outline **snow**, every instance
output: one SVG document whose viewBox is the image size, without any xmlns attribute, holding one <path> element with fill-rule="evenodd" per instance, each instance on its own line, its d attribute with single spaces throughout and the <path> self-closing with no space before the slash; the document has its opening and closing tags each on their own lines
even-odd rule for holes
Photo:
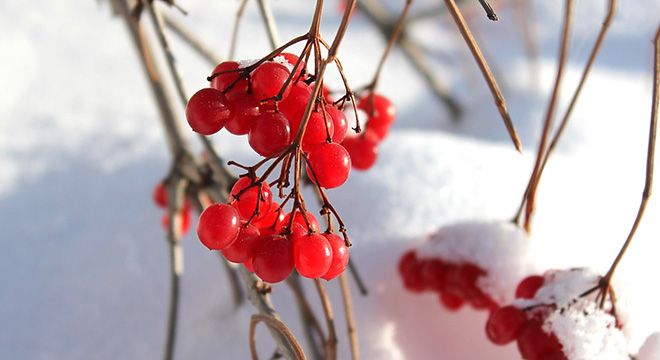
<svg viewBox="0 0 660 360">
<path fill-rule="evenodd" d="M 636 357 L 637 360 L 656 360 L 660 359 L 660 333 L 657 332 L 650 335 L 645 341 L 640 349 L 640 350 Z"/>
<path fill-rule="evenodd" d="M 111 18 L 106 3 L 8 0 L 0 3 L 0 165 L 0 225 L 3 248 L 0 254 L 0 359 L 73 359 L 158 358 L 162 350 L 168 286 L 166 243 L 159 224 L 161 212 L 151 204 L 151 189 L 169 170 L 169 158 L 157 114 L 122 21 Z M 525 147 L 523 155 L 515 153 L 474 64 L 448 18 L 418 23 L 410 32 L 438 56 L 431 64 L 466 109 L 463 120 L 455 124 L 398 51 L 393 51 L 378 90 L 394 100 L 399 116 L 389 138 L 381 145 L 378 164 L 369 172 L 353 172 L 346 186 L 328 193 L 346 221 L 354 244 L 351 254 L 369 285 L 370 296 L 353 295 L 363 359 L 518 359 L 516 346 L 494 347 L 482 333 L 487 315 L 466 309 L 453 314 L 442 310 L 435 296 L 406 293 L 395 271 L 401 253 L 441 227 L 465 221 L 502 222 L 511 217 L 522 194 L 533 160 L 534 146 L 554 73 L 561 7 L 555 2 L 533 1 L 540 46 L 539 87 L 533 85 L 510 8 L 499 9 L 500 23 L 487 22 L 476 4 L 469 18 L 496 67 L 514 120 Z M 655 0 L 623 1 L 564 139 L 541 184 L 530 249 L 530 262 L 542 270 L 587 267 L 605 272 L 629 230 L 641 196 L 651 95 L 651 39 L 657 25 L 660 4 Z M 254 310 L 248 305 L 233 310 L 227 282 L 216 255 L 204 249 L 192 235 L 184 239 L 186 261 L 176 358 L 248 358 L 247 323 Z M 650 285 L 660 268 L 657 258 L 660 208 L 653 197 L 635 240 L 615 276 L 615 287 L 625 294 L 625 333 L 634 354 L 650 334 L 660 330 L 659 288 Z M 357 87 L 369 81 L 384 43 L 358 12 L 339 51 L 347 76 Z M 191 14 L 186 18 L 171 12 L 221 53 L 226 53 L 235 8 L 209 0 L 190 0 L 181 3 Z M 565 108 L 600 23 L 605 4 L 599 0 L 576 2 L 576 29 L 559 109 Z M 294 0 L 271 1 L 283 40 L 306 31 L 313 3 Z M 258 58 L 270 49 L 255 5 L 246 8 L 237 57 Z M 189 90 L 204 87 L 212 66 L 201 61 L 174 37 L 172 43 Z M 221 134 L 214 139 L 220 153 L 243 164 L 255 160 L 244 139 Z M 274 305 L 296 334 L 302 331 L 287 287 L 274 288 Z M 340 359 L 348 355 L 338 284 L 327 285 L 336 312 Z M 339 18 L 329 1 L 322 30 L 327 35 L 337 27 Z M 273 350 L 268 334 L 261 326 L 256 335 L 263 355 Z M 640 352 L 640 360 L 657 359 L 648 343 Z M 328 78 L 330 89 L 341 89 L 339 78 Z M 313 286 L 304 285 L 317 313 Z M 413 11 L 438 2 L 419 0 Z"/>
</svg>

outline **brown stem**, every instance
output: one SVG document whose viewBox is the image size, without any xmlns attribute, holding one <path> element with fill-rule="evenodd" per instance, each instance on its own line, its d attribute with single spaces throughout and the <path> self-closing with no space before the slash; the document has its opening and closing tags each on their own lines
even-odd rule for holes
<svg viewBox="0 0 660 360">
<path fill-rule="evenodd" d="M 218 64 L 221 60 L 221 56 L 217 54 L 188 29 L 175 19 L 166 13 L 162 13 L 163 19 L 166 27 L 172 30 L 174 34 L 178 36 L 182 41 L 188 45 L 199 54 L 208 62 L 214 65 Z"/>
<path fill-rule="evenodd" d="M 258 354 L 256 348 L 256 341 L 255 337 L 256 333 L 256 327 L 260 322 L 264 322 L 271 332 L 276 332 L 282 336 L 287 342 L 293 351 L 288 358 L 298 360 L 306 360 L 306 357 L 302 348 L 290 329 L 280 320 L 273 316 L 261 314 L 256 314 L 251 317 L 249 329 L 249 343 L 251 355 L 253 360 L 258 360 Z"/>
<path fill-rule="evenodd" d="M 300 282 L 300 278 L 297 273 L 293 273 L 286 281 L 293 294 L 297 304 L 306 339 L 308 344 L 312 351 L 313 359 L 321 359 L 321 350 L 320 352 L 318 341 L 322 341 L 325 337 L 319 321 L 312 309 L 308 301 Z"/>
<path fill-rule="evenodd" d="M 498 21 L 498 17 L 497 15 L 490 4 L 489 4 L 487 0 L 478 0 L 480 4 L 483 8 L 486 13 L 488 19 L 494 21 Z"/>
<path fill-rule="evenodd" d="M 248 0 L 240 0 L 240 2 L 235 17 L 231 35 L 230 45 L 228 57 L 231 61 L 234 59 L 238 37 L 238 32 L 240 25 L 241 20 L 245 10 Z"/>
<path fill-rule="evenodd" d="M 645 212 L 647 204 L 652 192 L 654 167 L 654 160 L 657 126 L 658 109 L 660 101 L 660 25 L 656 32 L 654 43 L 654 79 L 651 115 L 649 133 L 647 154 L 645 183 L 641 201 L 638 211 L 631 229 L 622 247 L 604 278 L 603 285 L 604 293 L 609 290 L 612 277 L 632 241 Z M 602 300 L 601 308 L 605 302 Z"/>
<path fill-rule="evenodd" d="M 343 272 L 339 277 L 344 309 L 346 319 L 347 331 L 349 339 L 352 359 L 355 360 L 359 360 L 360 357 L 359 352 L 359 343 L 353 309 L 352 300 L 348 283 L 347 275 Z"/>
<path fill-rule="evenodd" d="M 268 36 L 271 46 L 273 49 L 278 47 L 280 42 L 279 36 L 277 30 L 276 24 L 271 10 L 269 4 L 267 0 L 257 0 L 259 7 L 260 13 L 268 34 Z"/>
<path fill-rule="evenodd" d="M 530 183 L 530 189 L 526 200 L 527 204 L 525 208 L 525 219 L 524 228 L 529 234 L 531 225 L 531 220 L 535 207 L 535 198 L 539 180 L 540 169 L 544 156 L 545 158 L 547 141 L 551 130 L 555 111 L 559 95 L 561 84 L 563 77 L 565 64 L 567 59 L 570 39 L 570 33 L 572 22 L 572 14 L 573 0 L 566 0 L 564 17 L 558 59 L 558 68 L 549 104 L 546 113 L 543 127 Z"/>
<path fill-rule="evenodd" d="M 314 280 L 323 309 L 326 320 L 326 324 L 328 329 L 328 335 L 326 339 L 326 360 L 332 360 L 336 359 L 336 349 L 337 341 L 335 328 L 334 323 L 334 317 L 332 308 L 325 287 L 319 278 Z"/>
<path fill-rule="evenodd" d="M 522 149 L 519 137 L 511 120 L 506 104 L 505 100 L 488 64 L 483 56 L 479 47 L 472 35 L 468 26 L 454 0 L 444 0 L 449 11 L 478 65 L 485 79 L 494 98 L 497 107 L 503 120 L 510 137 L 517 151 L 521 151 Z"/>
</svg>

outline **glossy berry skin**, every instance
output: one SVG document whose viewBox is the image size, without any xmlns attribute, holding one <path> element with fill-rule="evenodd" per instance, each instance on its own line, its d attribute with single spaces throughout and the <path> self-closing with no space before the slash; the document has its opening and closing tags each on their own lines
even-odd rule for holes
<svg viewBox="0 0 660 360">
<path fill-rule="evenodd" d="M 320 228 L 319 222 L 316 218 L 311 212 L 307 211 L 306 216 L 309 223 L 310 230 L 313 232 L 319 232 Z M 309 228 L 308 227 L 302 214 L 300 211 L 296 211 L 294 217 L 293 222 L 299 224 L 305 229 Z M 288 226 L 291 218 L 291 213 L 288 213 L 285 217 L 283 221 L 284 227 Z"/>
<path fill-rule="evenodd" d="M 162 208 L 166 208 L 168 205 L 168 201 L 167 190 L 164 183 L 160 181 L 156 186 L 153 191 L 153 198 L 154 202 L 158 207 Z"/>
<path fill-rule="evenodd" d="M 396 116 L 396 110 L 393 104 L 385 97 L 379 94 L 373 94 L 373 107 L 372 107 L 370 95 L 363 97 L 358 104 L 358 108 L 364 110 L 367 114 L 369 118 L 369 125 L 378 126 L 385 126 L 389 127 L 394 121 Z"/>
<path fill-rule="evenodd" d="M 445 270 L 446 268 L 445 264 L 439 259 L 433 259 L 425 262 L 421 270 L 421 274 L 423 281 L 427 284 L 430 289 L 437 291 L 441 291 L 445 288 L 446 282 Z"/>
<path fill-rule="evenodd" d="M 224 95 L 218 90 L 210 88 L 205 88 L 200 90 L 191 97 L 186 107 L 186 118 L 191 128 L 196 132 L 205 135 L 210 135 L 215 133 L 224 127 L 229 117 L 229 112 Z"/>
<path fill-rule="evenodd" d="M 290 73 L 287 67 L 279 63 L 268 61 L 258 66 L 251 74 L 252 84 L 252 90 L 257 100 L 261 101 L 275 97 L 280 91 Z M 282 98 L 286 98 L 291 87 L 287 87 L 282 95 Z"/>
<path fill-rule="evenodd" d="M 348 265 L 349 259 L 349 250 L 345 243 L 344 239 L 342 237 L 332 233 L 324 233 L 323 235 L 329 243 L 332 250 L 332 260 L 329 269 L 322 277 L 322 278 L 328 281 L 342 274 Z"/>
<path fill-rule="evenodd" d="M 447 309 L 451 311 L 456 311 L 463 307 L 466 301 L 459 297 L 458 297 L 446 292 L 442 292 L 440 295 L 440 303 Z"/>
<path fill-rule="evenodd" d="M 536 275 L 532 275 L 525 278 L 519 283 L 516 289 L 515 294 L 515 298 L 520 299 L 530 299 L 534 298 L 538 289 L 542 287 L 544 283 L 544 277 Z"/>
<path fill-rule="evenodd" d="M 278 108 L 289 120 L 292 134 L 297 133 L 299 127 L 307 104 L 311 97 L 312 92 L 312 88 L 304 82 L 297 82 L 290 86 L 290 90 L 289 95 L 278 104 Z"/>
<path fill-rule="evenodd" d="M 324 143 L 317 146 L 310 152 L 308 157 L 307 172 L 313 182 L 324 188 L 330 189 L 338 187 L 345 183 L 349 176 L 351 167 L 351 159 L 345 148 L 338 144 L 332 143 Z"/>
<path fill-rule="evenodd" d="M 231 245 L 236 239 L 240 230 L 239 215 L 235 208 L 229 205 L 217 203 L 210 206 L 204 210 L 200 216 L 197 231 L 198 236 L 201 242 L 208 248 L 212 250 L 221 250 Z"/>
<path fill-rule="evenodd" d="M 257 243 L 252 252 L 252 263 L 255 274 L 265 281 L 271 283 L 277 283 L 287 278 L 293 270 L 294 266 L 294 262 L 292 242 L 285 237 L 280 235 L 267 235 L 259 238 Z"/>
<path fill-rule="evenodd" d="M 286 214 L 283 209 L 279 209 L 279 205 L 276 201 L 272 201 L 269 209 L 266 215 L 262 218 L 258 220 L 253 222 L 253 224 L 261 229 L 271 229 L 273 233 L 277 232 L 282 228 Z"/>
<path fill-rule="evenodd" d="M 221 251 L 224 257 L 229 261 L 236 263 L 243 263 L 251 259 L 252 250 L 257 242 L 261 234 L 257 226 L 241 224 L 240 230 L 236 240 L 232 244 Z"/>
<path fill-rule="evenodd" d="M 334 124 L 330 116 L 322 112 L 314 111 L 310 115 L 302 142 L 302 147 L 303 151 L 308 152 L 316 146 L 325 142 L 328 138 L 332 138 L 334 131 Z"/>
<path fill-rule="evenodd" d="M 227 99 L 232 102 L 246 94 L 248 87 L 248 80 L 245 78 L 241 78 L 241 74 L 240 71 L 230 71 L 239 69 L 239 63 L 232 61 L 226 61 L 221 63 L 213 70 L 213 74 L 228 71 L 217 76 L 211 80 L 211 87 L 224 93 Z M 229 89 L 230 85 L 232 89 Z"/>
<path fill-rule="evenodd" d="M 388 136 L 390 129 L 389 124 L 387 126 L 369 122 L 366 126 L 365 134 L 367 134 L 377 143 L 381 142 Z"/>
<path fill-rule="evenodd" d="M 378 156 L 378 151 L 377 142 L 370 136 L 362 136 L 360 135 L 352 137 L 347 137 L 342 143 L 342 144 L 349 154 L 351 158 L 352 167 L 357 170 L 367 170 L 375 164 Z"/>
<path fill-rule="evenodd" d="M 402 277 L 404 283 L 404 287 L 411 292 L 421 292 L 427 289 L 428 285 L 424 281 L 421 270 L 422 270 L 424 263 L 417 259 L 416 253 L 413 251 L 409 251 L 403 255 L 399 263 L 398 268 L 399 272 Z"/>
<path fill-rule="evenodd" d="M 328 104 L 325 108 L 328 115 L 332 118 L 333 124 L 334 129 L 332 137 L 332 142 L 337 143 L 341 143 L 345 139 L 348 128 L 348 123 L 344 112 L 340 110 L 332 104 Z"/>
<path fill-rule="evenodd" d="M 259 186 L 255 185 L 249 177 L 245 176 L 238 179 L 232 188 L 230 194 L 233 200 L 232 204 L 238 211 L 243 220 L 249 220 L 254 215 L 253 220 L 257 220 L 262 218 L 267 215 L 271 207 L 272 199 L 272 192 L 269 185 L 266 183 L 261 183 Z M 261 194 L 259 194 L 259 189 L 261 189 Z"/>
<path fill-rule="evenodd" d="M 293 237 L 294 255 L 295 268 L 301 276 L 309 278 L 318 278 L 324 275 L 329 269 L 332 262 L 332 248 L 326 237 L 316 233 Z"/>
<path fill-rule="evenodd" d="M 299 59 L 299 56 L 296 55 L 291 53 L 285 52 L 284 52 L 280 54 L 287 62 L 293 66 L 295 66 Z M 298 67 L 298 74 L 302 73 L 306 66 L 304 59 L 303 61 L 301 61 Z M 293 80 L 294 82 L 298 79 L 294 78 Z"/>
<path fill-rule="evenodd" d="M 489 340 L 498 345 L 504 345 L 516 340 L 527 320 L 525 313 L 520 309 L 514 306 L 509 305 L 498 309 L 491 313 L 485 327 L 487 336 Z"/>
<path fill-rule="evenodd" d="M 229 116 L 227 121 L 225 127 L 229 132 L 235 135 L 244 135 L 248 133 L 254 125 L 256 119 L 260 114 L 259 105 L 255 98 L 246 94 L 246 95 L 238 98 L 229 104 Z"/>
<path fill-rule="evenodd" d="M 523 359 L 530 360 L 544 360 L 548 356 L 559 351 L 563 348 L 554 334 L 547 333 L 543 330 L 541 321 L 537 320 L 529 320 L 524 325 L 517 339 L 517 345 Z"/>
<path fill-rule="evenodd" d="M 248 135 L 248 141 L 252 149 L 260 155 L 266 157 L 271 157 L 284 150 L 285 147 L 290 144 L 290 131 L 288 119 L 280 112 L 265 112 L 256 118 L 254 125 Z"/>
<path fill-rule="evenodd" d="M 191 219 L 191 215 L 189 207 L 186 202 L 180 212 L 181 217 L 180 230 L 179 228 L 181 234 L 186 234 L 190 229 L 191 223 L 192 223 Z M 164 230 L 167 231 L 169 230 L 169 214 L 164 214 L 161 219 L 161 224 Z"/>
</svg>

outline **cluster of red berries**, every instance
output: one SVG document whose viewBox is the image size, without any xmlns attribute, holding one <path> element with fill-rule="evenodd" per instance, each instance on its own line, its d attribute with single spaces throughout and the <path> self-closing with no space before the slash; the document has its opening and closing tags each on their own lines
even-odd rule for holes
<svg viewBox="0 0 660 360">
<path fill-rule="evenodd" d="M 398 269 L 407 290 L 418 293 L 426 291 L 437 292 L 441 303 L 449 310 L 459 310 L 464 304 L 468 303 L 475 309 L 484 309 L 492 311 L 497 308 L 498 304 L 478 287 L 477 280 L 488 273 L 472 263 L 465 263 L 459 264 L 446 262 L 439 258 L 419 258 L 415 251 L 407 251 L 400 260 Z"/>
<path fill-rule="evenodd" d="M 211 250 L 220 250 L 226 259 L 234 263 L 240 263 L 265 281 L 275 283 L 286 279 L 295 268 L 304 277 L 330 280 L 343 273 L 348 264 L 349 252 L 343 238 L 329 231 L 321 233 L 318 221 L 312 213 L 308 212 L 304 214 L 298 210 L 285 214 L 281 206 L 273 198 L 269 184 L 256 182 L 248 176 L 240 178 L 234 185 L 231 191 L 231 198 L 228 204 L 214 204 L 204 210 L 200 217 L 197 232 L 202 243 Z"/>
<path fill-rule="evenodd" d="M 524 309 L 514 305 L 503 306 L 491 312 L 485 328 L 488 339 L 498 345 L 504 345 L 516 341 L 522 358 L 528 360 L 568 360 L 562 350 L 562 346 L 555 334 L 547 332 L 543 329 L 543 324 L 547 316 L 556 309 L 554 304 L 542 304 Z M 518 285 L 515 295 L 516 299 L 533 299 L 539 289 L 543 286 L 545 281 L 543 276 L 534 275 L 525 278 Z"/>
<path fill-rule="evenodd" d="M 166 210 L 168 206 L 168 196 L 166 187 L 164 183 L 160 181 L 156 186 L 153 191 L 153 200 L 156 205 L 161 208 Z M 181 234 L 185 234 L 189 231 L 191 224 L 191 214 L 189 202 L 186 199 L 182 208 L 180 211 L 181 219 Z M 161 219 L 161 224 L 166 231 L 169 227 L 169 217 L 167 213 L 164 213 Z"/>
</svg>

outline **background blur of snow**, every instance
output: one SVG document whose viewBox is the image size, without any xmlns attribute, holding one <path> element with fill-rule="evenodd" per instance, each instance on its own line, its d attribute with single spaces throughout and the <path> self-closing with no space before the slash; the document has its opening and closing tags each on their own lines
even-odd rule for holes
<svg viewBox="0 0 660 360">
<path fill-rule="evenodd" d="M 151 204 L 151 189 L 168 169 L 168 155 L 155 108 L 123 23 L 112 16 L 106 3 L 4 0 L 0 5 L 0 235 L 0 359 L 147 359 L 161 357 L 168 288 L 167 251 L 160 224 L 160 211 Z M 351 254 L 369 285 L 369 297 L 354 296 L 362 352 L 364 359 L 517 359 L 516 346 L 496 347 L 487 342 L 483 330 L 486 315 L 466 309 L 454 314 L 442 309 L 434 296 L 406 294 L 395 271 L 400 253 L 440 226 L 461 220 L 509 219 L 516 208 L 532 164 L 536 140 L 554 73 L 562 1 L 533 1 L 540 48 L 540 87 L 535 86 L 521 45 L 520 28 L 508 5 L 499 6 L 500 22 L 488 22 L 479 7 L 471 6 L 465 10 L 497 72 L 525 147 L 523 156 L 514 152 L 480 76 L 448 17 L 436 18 L 413 25 L 412 35 L 436 54 L 434 66 L 467 110 L 462 122 L 454 125 L 398 50 L 391 56 L 379 89 L 396 103 L 400 114 L 391 136 L 383 143 L 377 167 L 366 173 L 354 172 L 347 185 L 329 194 L 348 223 L 354 243 Z M 532 246 L 533 260 L 540 269 L 583 266 L 605 272 L 630 228 L 642 190 L 651 93 L 651 40 L 660 17 L 660 3 L 656 0 L 621 1 L 620 9 L 557 156 L 550 163 L 540 189 Z M 186 260 L 177 359 L 247 359 L 247 321 L 253 309 L 248 305 L 233 311 L 225 275 L 214 253 L 207 252 L 192 235 L 185 239 Z M 658 298 L 660 207 L 653 198 L 635 242 L 616 275 L 631 316 L 631 351 L 636 351 L 648 334 L 660 330 Z M 353 85 L 368 82 L 384 43 L 380 35 L 358 12 L 339 53 Z M 236 1 L 184 0 L 179 3 L 191 13 L 181 20 L 225 55 Z M 577 80 L 605 10 L 604 1 L 583 1 L 576 2 L 574 40 L 560 110 L 561 114 Z M 271 1 L 283 40 L 306 31 L 313 1 L 279 0 Z M 250 5 L 240 30 L 239 58 L 258 58 L 270 49 L 254 3 Z M 211 68 L 177 41 L 174 45 L 190 90 L 201 88 Z M 216 144 L 224 157 L 246 161 L 254 158 L 243 138 L 216 135 Z M 300 327 L 288 289 L 276 286 L 273 301 L 287 323 L 300 335 Z M 338 285 L 330 284 L 340 337 L 341 359 L 348 356 Z M 327 1 L 326 36 L 330 37 L 340 20 L 335 1 Z M 268 352 L 273 348 L 265 332 L 258 332 L 261 345 Z M 417 0 L 412 12 L 439 2 Z M 390 0 L 391 9 L 399 9 L 402 1 Z"/>
</svg>

